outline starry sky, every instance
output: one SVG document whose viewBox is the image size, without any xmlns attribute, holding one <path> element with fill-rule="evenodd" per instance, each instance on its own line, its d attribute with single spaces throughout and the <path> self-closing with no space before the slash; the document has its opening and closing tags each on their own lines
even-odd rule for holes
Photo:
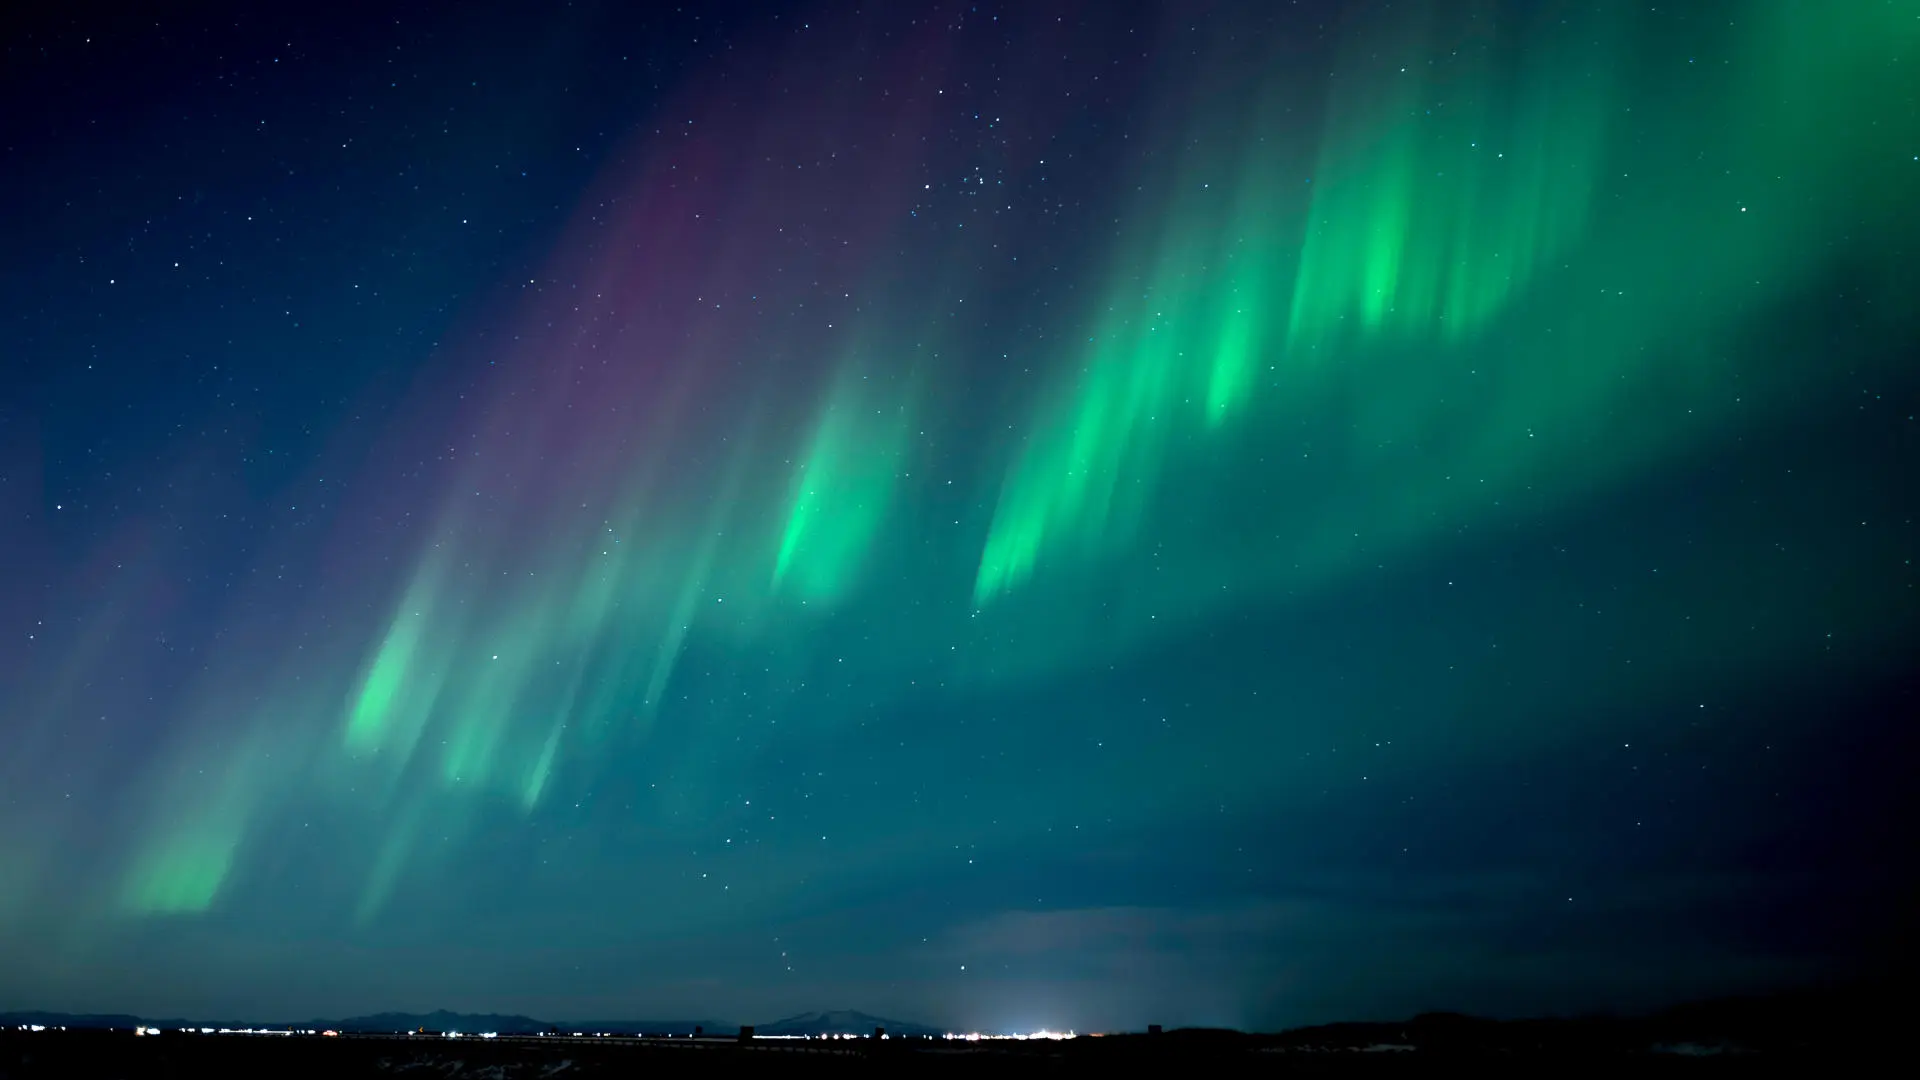
<svg viewBox="0 0 1920 1080">
<path fill-rule="evenodd" d="M 959 1028 L 1269 1027 L 1442 1008 L 1510 1014 L 1621 1008 L 1860 976 L 1911 956 L 1914 716 L 1920 493 L 1920 0 L 1677 2 L 694 3 L 198 6 L 138 15 L 84 5 L 5 16 L 0 86 L 0 1006 L 259 1019 L 447 1008 L 563 1019 L 772 1016 L 847 1007 Z"/>
</svg>

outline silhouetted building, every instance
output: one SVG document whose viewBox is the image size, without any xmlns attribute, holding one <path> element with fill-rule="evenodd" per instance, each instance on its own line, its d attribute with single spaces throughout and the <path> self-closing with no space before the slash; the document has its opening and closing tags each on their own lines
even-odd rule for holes
<svg viewBox="0 0 1920 1080">
<path fill-rule="evenodd" d="M 738 1035 L 738 1041 L 745 1042 L 752 1040 L 754 1037 L 754 1025 L 743 1025 L 740 1029 Z"/>
<path fill-rule="evenodd" d="M 1151 1035 L 1161 1035 L 1163 1030 L 1162 1025 L 1158 1024 L 1148 1024 L 1147 1034 Z"/>
</svg>

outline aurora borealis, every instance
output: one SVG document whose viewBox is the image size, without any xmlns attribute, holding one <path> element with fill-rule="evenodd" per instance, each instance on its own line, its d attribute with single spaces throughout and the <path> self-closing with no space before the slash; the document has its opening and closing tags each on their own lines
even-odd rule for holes
<svg viewBox="0 0 1920 1080">
<path fill-rule="evenodd" d="M 1622 1008 L 1856 974 L 1904 953 L 1912 896 L 1909 780 L 1919 503 L 1920 3 L 1327 3 L 419 8 L 394 19 L 211 10 L 144 21 L 67 13 L 10 28 L 4 89 L 5 336 L 0 341 L 0 1005 L 272 1018 L 445 1008 L 564 1017 L 765 1016 L 843 1006 L 967 1027 L 1267 1026 L 1418 1011 Z"/>
</svg>

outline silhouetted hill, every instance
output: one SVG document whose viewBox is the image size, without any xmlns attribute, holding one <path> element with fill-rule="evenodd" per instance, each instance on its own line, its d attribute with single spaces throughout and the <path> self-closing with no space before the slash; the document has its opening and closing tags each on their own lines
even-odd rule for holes
<svg viewBox="0 0 1920 1080">
<path fill-rule="evenodd" d="M 1899 1003 L 1905 999 L 1890 988 L 1875 985 L 1793 992 L 1759 997 L 1720 999 L 1691 1003 L 1641 1016 L 1596 1016 L 1499 1020 L 1449 1013 L 1427 1013 L 1399 1022 L 1348 1022 L 1293 1029 L 1271 1038 L 1278 1046 L 1300 1049 L 1349 1050 L 1401 1048 L 1426 1052 L 1619 1053 L 1664 1052 L 1688 1054 L 1792 1051 L 1870 1043 L 1899 1028 Z"/>
<path fill-rule="evenodd" d="M 889 1035 L 918 1036 L 937 1036 L 943 1034 L 940 1030 L 912 1023 L 878 1017 L 858 1011 L 837 1010 L 799 1014 L 754 1027 L 756 1035 L 780 1036 L 833 1034 L 838 1035 L 871 1035 L 876 1028 L 884 1028 Z"/>
<path fill-rule="evenodd" d="M 447 1032 L 515 1034 L 533 1034 L 556 1029 L 556 1025 L 517 1015 L 479 1014 L 458 1014 L 443 1009 L 426 1014 L 390 1012 L 330 1021 L 307 1021 L 301 1026 L 329 1028 L 345 1031 L 371 1033 L 393 1033 L 420 1030 Z"/>
<path fill-rule="evenodd" d="M 143 1025 L 184 1027 L 186 1022 L 177 1020 L 147 1020 L 127 1014 L 70 1014 L 36 1011 L 0 1013 L 0 1027 L 26 1026 L 39 1025 L 49 1027 L 128 1029 Z"/>
</svg>

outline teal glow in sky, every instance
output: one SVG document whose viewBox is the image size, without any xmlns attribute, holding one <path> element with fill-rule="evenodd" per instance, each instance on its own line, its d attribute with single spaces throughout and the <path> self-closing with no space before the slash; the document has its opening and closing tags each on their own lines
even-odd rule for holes
<svg viewBox="0 0 1920 1080">
<path fill-rule="evenodd" d="M 1915 246 L 1920 239 L 1920 5 L 1760 2 L 1640 10 L 1525 3 L 987 7 L 506 16 L 477 29 L 444 12 L 404 26 L 228 29 L 223 49 L 291 72 L 248 76 L 264 120 L 179 73 L 156 86 L 172 113 L 136 108 L 133 77 L 101 67 L 71 113 L 122 118 L 74 149 L 24 127 L 8 207 L 18 370 L 0 407 L 6 653 L 0 656 L 0 1006 L 287 1017 L 443 1007 L 555 1017 L 764 1016 L 847 1006 L 966 1027 L 1263 1026 L 1419 1010 L 1626 1007 L 1852 972 L 1879 948 L 1835 928 L 1883 925 L 1906 881 L 1859 823 L 1892 812 L 1890 727 L 1915 634 Z M 49 94 L 68 69 L 52 65 L 5 91 Z M 88 56 L 65 29 L 43 31 L 59 56 Z M 134 181 L 85 181 L 126 160 Z"/>
</svg>

